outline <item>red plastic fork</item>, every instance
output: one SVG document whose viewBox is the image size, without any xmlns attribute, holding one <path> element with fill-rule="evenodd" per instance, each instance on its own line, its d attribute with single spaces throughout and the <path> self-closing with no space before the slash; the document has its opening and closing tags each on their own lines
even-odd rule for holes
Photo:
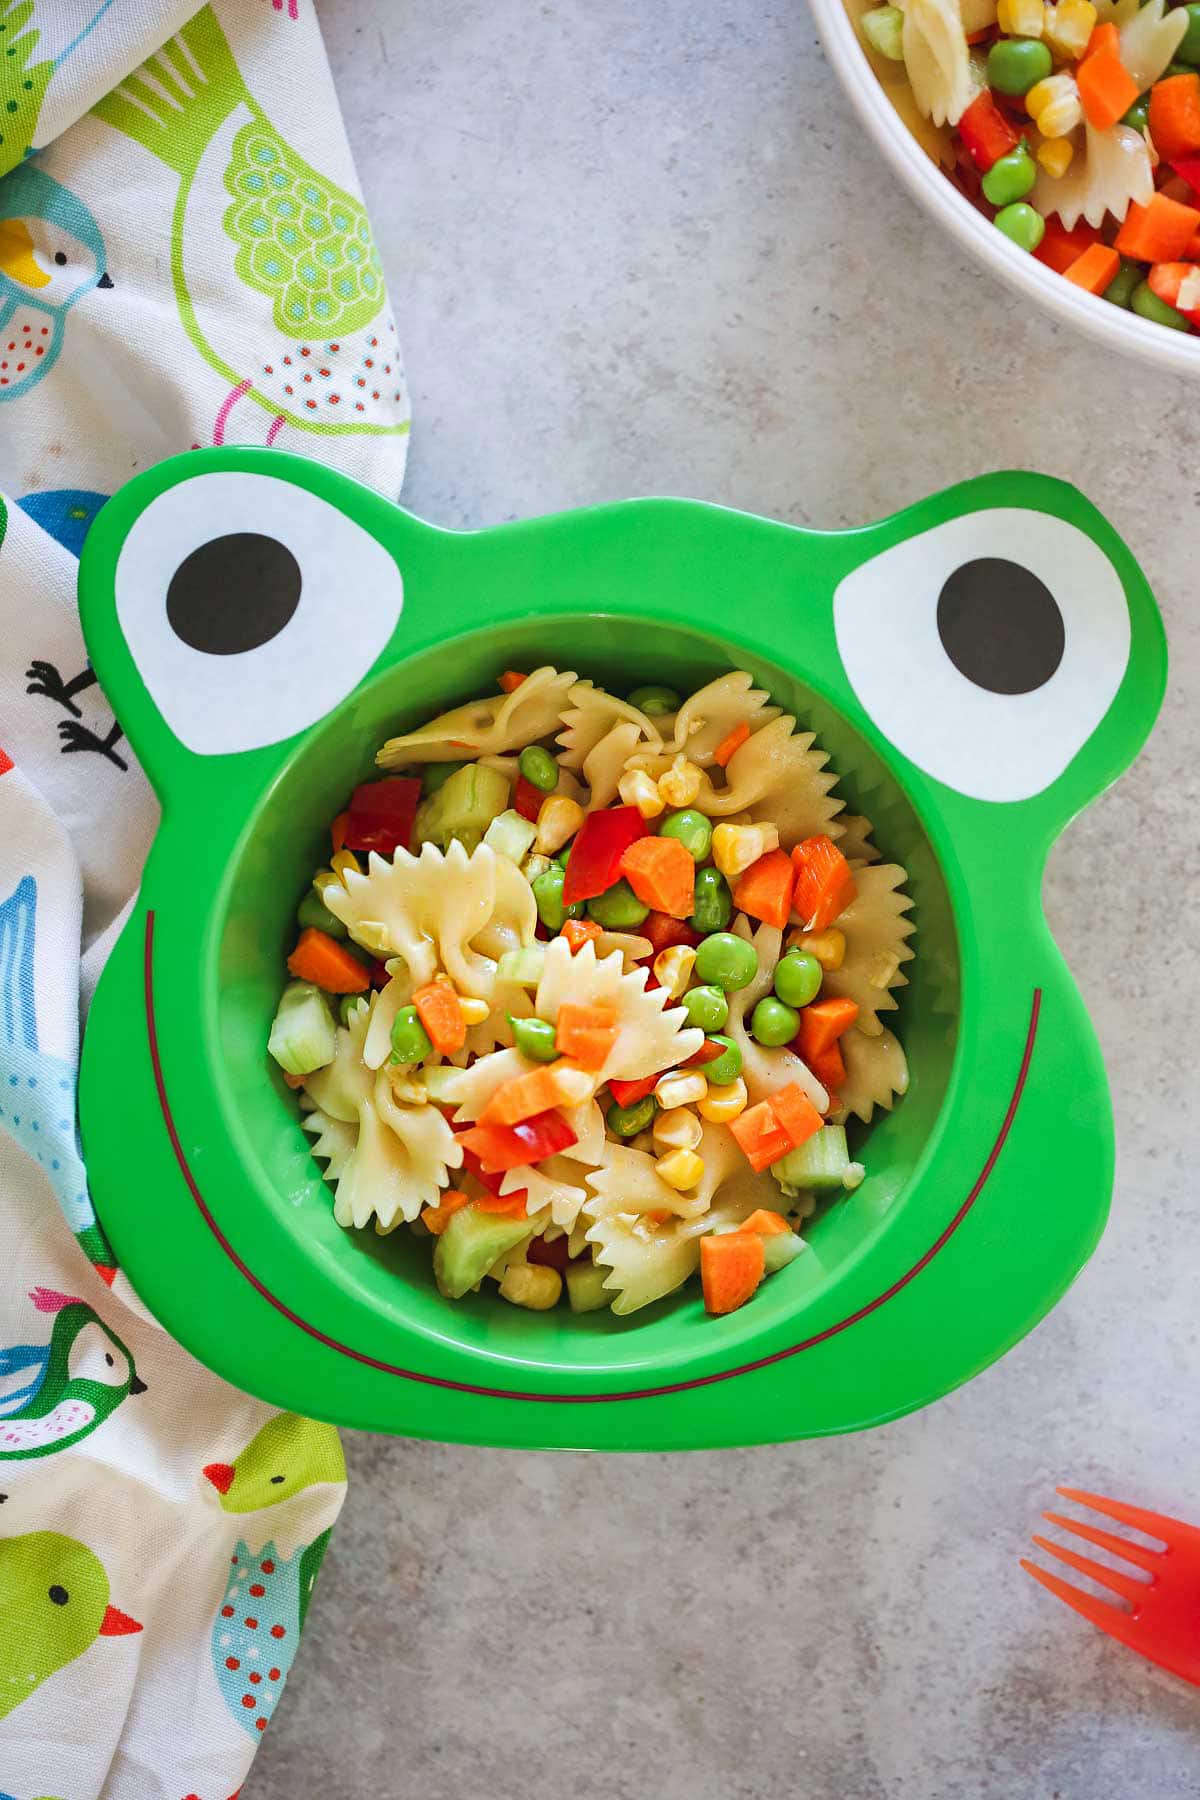
<svg viewBox="0 0 1200 1800">
<path fill-rule="evenodd" d="M 1147 1574 L 1148 1580 L 1125 1574 L 1035 1532 L 1033 1540 L 1041 1549 L 1130 1603 L 1128 1610 L 1093 1596 L 1025 1558 L 1020 1565 L 1053 1594 L 1118 1641 L 1194 1685 L 1200 1686 L 1200 1529 L 1174 1518 L 1074 1489 L 1058 1487 L 1060 1495 L 1162 1541 L 1163 1549 L 1149 1548 L 1091 1524 L 1050 1510 L 1042 1515 L 1049 1522 L 1121 1558 Z"/>
</svg>

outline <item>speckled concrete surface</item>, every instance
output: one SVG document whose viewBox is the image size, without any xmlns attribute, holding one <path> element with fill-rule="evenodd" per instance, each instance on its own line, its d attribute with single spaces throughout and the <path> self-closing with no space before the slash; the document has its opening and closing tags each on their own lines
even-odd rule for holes
<svg viewBox="0 0 1200 1800">
<path fill-rule="evenodd" d="M 460 527 L 633 493 L 685 493 L 819 525 L 857 524 L 968 473 L 1027 462 L 1075 481 L 1101 503 L 1134 547 L 1162 599 L 1173 644 L 1172 688 L 1154 744 L 1133 775 L 1070 830 L 1054 857 L 1046 891 L 1051 920 L 1097 1020 L 1113 1080 L 1120 1146 L 1115 1216 L 1099 1254 L 1058 1311 L 1001 1365 L 925 1414 L 854 1440 L 682 1458 L 534 1457 L 350 1437 L 351 1492 L 298 1664 L 245 1800 L 561 1800 L 1165 1800 L 1200 1794 L 1200 1700 L 1102 1638 L 1022 1577 L 1016 1561 L 1057 1477 L 1200 1517 L 1194 1065 L 1200 889 L 1196 820 L 1200 637 L 1196 624 L 1199 395 L 1067 336 L 966 264 L 876 162 L 828 73 L 802 6 L 661 1 L 325 0 L 325 30 L 401 317 L 416 416 L 407 504 L 437 522 Z"/>
</svg>

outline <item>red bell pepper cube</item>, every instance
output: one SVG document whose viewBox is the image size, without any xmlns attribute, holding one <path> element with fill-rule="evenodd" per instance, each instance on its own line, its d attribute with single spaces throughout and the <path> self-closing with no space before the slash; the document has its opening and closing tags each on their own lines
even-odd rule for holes
<svg viewBox="0 0 1200 1800">
<path fill-rule="evenodd" d="M 623 1107 L 628 1107 L 635 1104 L 653 1091 L 661 1076 L 655 1074 L 648 1077 L 635 1080 L 619 1080 L 610 1078 L 607 1085 L 617 1104 Z"/>
<path fill-rule="evenodd" d="M 702 940 L 702 934 L 690 926 L 686 920 L 678 919 L 660 911 L 652 910 L 637 929 L 637 934 L 649 940 L 656 955 L 665 949 L 679 945 L 697 948 Z"/>
<path fill-rule="evenodd" d="M 550 1109 L 514 1126 L 476 1125 L 459 1135 L 458 1141 L 464 1150 L 477 1156 L 484 1171 L 489 1173 L 534 1163 L 566 1149 L 577 1141 L 576 1134 L 565 1118 L 555 1109 Z"/>
<path fill-rule="evenodd" d="M 681 1066 L 686 1068 L 699 1067 L 717 1059 L 725 1053 L 726 1046 L 706 1037 L 700 1048 Z"/>
<path fill-rule="evenodd" d="M 958 129 L 962 140 L 977 167 L 982 173 L 986 173 L 999 158 L 1016 148 L 1019 141 L 1018 135 L 1000 111 L 988 90 L 983 90 L 961 114 Z"/>
<path fill-rule="evenodd" d="M 1196 194 L 1200 197 L 1200 155 L 1179 156 L 1171 161 L 1171 166 L 1175 174 L 1181 177 Z"/>
<path fill-rule="evenodd" d="M 631 844 L 649 833 L 647 824 L 635 806 L 621 806 L 601 810 L 588 814 L 573 843 L 565 872 L 562 899 L 565 906 L 596 897 L 615 885 L 620 877 L 621 858 Z"/>
<path fill-rule="evenodd" d="M 518 778 L 513 799 L 513 807 L 526 821 L 536 823 L 541 806 L 547 796 L 522 774 Z"/>
<path fill-rule="evenodd" d="M 569 1239 L 565 1233 L 549 1242 L 542 1236 L 536 1237 L 527 1245 L 526 1255 L 527 1261 L 532 1264 L 552 1267 L 560 1273 L 566 1270 L 569 1260 Z"/>
<path fill-rule="evenodd" d="M 409 849 L 415 816 L 421 795 L 420 779 L 408 777 L 389 777 L 357 786 L 351 799 L 343 837 L 344 847 L 357 851 L 373 851 L 385 855 L 394 855 L 396 848 Z"/>
</svg>

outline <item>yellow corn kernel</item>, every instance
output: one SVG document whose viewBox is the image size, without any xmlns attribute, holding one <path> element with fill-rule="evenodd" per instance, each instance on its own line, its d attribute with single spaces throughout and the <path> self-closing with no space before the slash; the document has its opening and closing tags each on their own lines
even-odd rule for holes
<svg viewBox="0 0 1200 1800">
<path fill-rule="evenodd" d="M 846 940 L 844 933 L 835 926 L 822 931 L 811 933 L 799 930 L 791 935 L 789 941 L 813 956 L 826 971 L 834 971 L 841 968 L 845 958 Z"/>
<path fill-rule="evenodd" d="M 738 825 L 722 823 L 714 829 L 712 843 L 712 855 L 717 868 L 729 879 L 735 878 L 767 852 L 778 847 L 779 838 L 777 828 L 772 824 L 758 824 Z"/>
<path fill-rule="evenodd" d="M 361 873 L 361 866 L 353 852 L 343 850 L 336 853 L 331 859 L 331 870 L 344 885 L 344 878 L 347 872 L 354 872 Z"/>
<path fill-rule="evenodd" d="M 377 957 L 382 958 L 390 957 L 393 953 L 393 948 L 386 929 L 382 923 L 374 921 L 356 921 L 353 926 L 352 934 L 354 941 Z"/>
<path fill-rule="evenodd" d="M 676 808 L 691 806 L 698 796 L 702 783 L 701 770 L 680 751 L 675 757 L 671 768 L 660 777 L 657 785 L 659 793 L 666 804 Z"/>
<path fill-rule="evenodd" d="M 637 768 L 625 770 L 618 783 L 618 793 L 621 800 L 626 804 L 635 806 L 643 818 L 648 820 L 658 816 L 664 809 L 665 802 L 659 790 L 659 786 L 644 769 Z"/>
<path fill-rule="evenodd" d="M 536 853 L 552 856 L 579 830 L 585 817 L 584 810 L 576 801 L 562 795 L 549 795 L 540 807 L 537 820 L 537 833 L 533 848 Z"/>
<path fill-rule="evenodd" d="M 559 1272 L 549 1266 L 515 1262 L 505 1270 L 499 1286 L 500 1295 L 515 1305 L 534 1310 L 548 1310 L 556 1304 L 562 1292 L 562 1280 Z"/>
<path fill-rule="evenodd" d="M 519 866 L 522 873 L 531 884 L 551 866 L 551 859 L 546 855 L 531 852 L 525 856 Z"/>
<path fill-rule="evenodd" d="M 892 985 L 900 969 L 900 957 L 893 952 L 882 950 L 876 952 L 869 965 L 867 975 L 868 985 L 877 990 L 885 990 Z"/>
<path fill-rule="evenodd" d="M 1027 109 L 1039 131 L 1047 138 L 1060 138 L 1066 136 L 1082 122 L 1083 113 L 1076 83 L 1072 76 L 1061 73 L 1046 78 L 1034 85 L 1025 96 Z"/>
<path fill-rule="evenodd" d="M 1039 147 L 1036 153 L 1037 162 L 1052 177 L 1059 178 L 1065 173 L 1074 156 L 1074 147 L 1069 138 L 1046 139 Z"/>
<path fill-rule="evenodd" d="M 704 1175 L 704 1159 L 691 1149 L 677 1149 L 657 1161 L 656 1170 L 658 1175 L 668 1186 L 677 1191 L 684 1191 L 695 1187 Z"/>
<path fill-rule="evenodd" d="M 660 1106 L 666 1110 L 696 1103 L 706 1095 L 708 1085 L 702 1073 L 691 1071 L 674 1071 L 663 1075 L 656 1085 L 654 1092 Z"/>
<path fill-rule="evenodd" d="M 653 1125 L 653 1140 L 660 1149 L 694 1150 L 701 1140 L 702 1128 L 696 1113 L 689 1107 L 684 1106 L 661 1111 L 656 1114 Z"/>
<path fill-rule="evenodd" d="M 842 1183 L 844 1190 L 852 1192 L 860 1186 L 865 1176 L 865 1166 L 855 1161 L 847 1164 L 842 1174 Z"/>
<path fill-rule="evenodd" d="M 429 1103 L 429 1093 L 423 1082 L 412 1074 L 409 1068 L 385 1064 L 393 1095 L 399 1101 L 410 1106 L 423 1106 Z"/>
<path fill-rule="evenodd" d="M 1042 35 L 1049 48 L 1062 60 L 1074 61 L 1082 56 L 1097 22 L 1097 8 L 1088 0 L 1058 0 L 1058 5 L 1045 5 Z"/>
<path fill-rule="evenodd" d="M 484 1000 L 472 997 L 459 995 L 459 1003 L 466 1025 L 471 1026 L 482 1023 L 487 1019 L 490 1009 L 488 1002 Z"/>
<path fill-rule="evenodd" d="M 675 945 L 661 951 L 654 959 L 653 972 L 658 985 L 667 990 L 668 997 L 674 999 L 680 998 L 688 987 L 696 959 L 696 949 L 686 945 Z"/>
<path fill-rule="evenodd" d="M 997 11 L 997 23 L 1002 33 L 1013 36 L 1032 38 L 1040 38 L 1043 30 L 1043 9 L 1042 0 L 998 0 Z"/>
<path fill-rule="evenodd" d="M 748 1096 L 745 1082 L 740 1076 L 730 1084 L 709 1086 L 705 1098 L 698 1102 L 697 1109 L 703 1118 L 712 1123 L 725 1124 L 738 1117 L 746 1108 Z"/>
</svg>

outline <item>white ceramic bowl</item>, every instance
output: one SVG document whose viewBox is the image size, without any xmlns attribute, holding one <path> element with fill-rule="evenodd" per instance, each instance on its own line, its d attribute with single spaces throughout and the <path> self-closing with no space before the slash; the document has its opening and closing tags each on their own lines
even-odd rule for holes
<svg viewBox="0 0 1200 1800">
<path fill-rule="evenodd" d="M 1032 297 L 1045 310 L 1115 350 L 1130 353 L 1161 368 L 1196 376 L 1200 371 L 1200 339 L 1156 325 L 1080 289 L 1014 245 L 962 196 L 941 168 L 931 161 L 895 110 L 869 62 L 842 0 L 810 0 L 811 9 L 825 52 L 860 119 L 889 164 L 919 202 L 946 227 L 961 244 L 1017 290 Z"/>
</svg>

